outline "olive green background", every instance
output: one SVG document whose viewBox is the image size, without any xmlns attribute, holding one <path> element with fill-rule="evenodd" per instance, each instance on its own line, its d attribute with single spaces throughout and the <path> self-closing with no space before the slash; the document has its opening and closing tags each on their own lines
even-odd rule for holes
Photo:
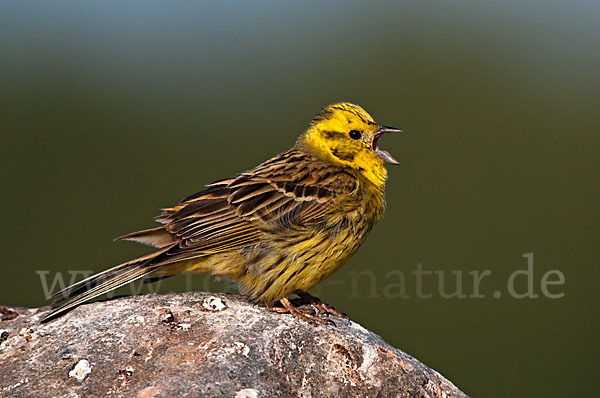
<svg viewBox="0 0 600 398">
<path fill-rule="evenodd" d="M 404 2 L 400 3 L 318 2 L 203 2 L 193 5 L 147 2 L 38 2 L 0 3 L 1 261 L 0 304 L 40 307 L 45 299 L 38 271 L 60 272 L 103 269 L 147 250 L 133 243 L 112 243 L 113 237 L 150 226 L 160 207 L 169 206 L 213 180 L 239 173 L 288 148 L 321 106 L 343 99 L 364 106 L 379 122 L 405 129 L 405 134 L 383 138 L 381 145 L 403 163 L 390 169 L 387 214 L 352 261 L 314 292 L 390 342 L 436 369 L 473 397 L 556 397 L 592 395 L 598 389 L 598 219 L 600 132 L 600 2 Z M 448 291 L 453 291 L 454 272 L 462 272 L 464 293 L 473 294 L 469 271 L 492 271 L 481 283 L 482 298 L 442 298 L 436 275 L 424 276 L 423 290 L 433 297 L 417 298 L 414 272 L 420 263 L 425 271 L 444 271 Z M 528 266 L 523 254 L 534 252 L 533 283 L 537 298 L 514 299 L 507 292 L 510 273 Z M 161 283 L 160 292 L 195 288 L 229 289 L 225 284 L 201 277 L 176 277 Z M 549 269 L 564 273 L 565 284 L 549 286 L 551 294 L 565 293 L 561 299 L 546 298 L 539 288 L 543 276 Z M 397 297 L 398 272 L 405 274 L 407 298 Z M 523 274 L 515 286 L 519 293 L 527 289 Z"/>
</svg>

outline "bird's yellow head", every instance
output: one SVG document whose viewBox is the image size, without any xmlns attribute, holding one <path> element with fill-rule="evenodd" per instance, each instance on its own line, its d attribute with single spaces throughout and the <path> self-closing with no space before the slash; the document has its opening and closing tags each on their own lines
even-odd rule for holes
<svg viewBox="0 0 600 398">
<path fill-rule="evenodd" d="M 322 109 L 320 113 L 315 116 L 309 127 L 299 138 L 296 145 L 305 152 L 321 160 L 351 167 L 361 173 L 370 181 L 381 188 L 385 183 L 387 175 L 384 163 L 399 164 L 387 151 L 381 150 L 378 146 L 378 141 L 384 133 L 402 131 L 397 129 L 378 125 L 364 109 L 359 106 L 345 102 L 330 105 Z"/>
</svg>

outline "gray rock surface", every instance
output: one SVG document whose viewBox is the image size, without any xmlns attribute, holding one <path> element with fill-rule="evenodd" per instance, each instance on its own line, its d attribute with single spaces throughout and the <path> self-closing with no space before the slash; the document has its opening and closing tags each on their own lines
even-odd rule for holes
<svg viewBox="0 0 600 398">
<path fill-rule="evenodd" d="M 348 319 L 331 318 L 336 325 L 315 325 L 250 304 L 240 296 L 194 293 L 126 297 L 84 305 L 46 325 L 38 322 L 47 308 L 35 309 L 0 307 L 0 396 L 7 397 L 222 397 L 242 398 L 263 397 L 467 397 L 450 382 L 409 355 L 389 345 L 381 338 Z"/>
</svg>

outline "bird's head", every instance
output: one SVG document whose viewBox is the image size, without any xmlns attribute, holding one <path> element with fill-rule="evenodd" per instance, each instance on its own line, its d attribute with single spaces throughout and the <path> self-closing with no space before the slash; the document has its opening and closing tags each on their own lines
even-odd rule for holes
<svg viewBox="0 0 600 398">
<path fill-rule="evenodd" d="M 379 148 L 379 141 L 384 133 L 401 132 L 401 130 L 380 125 L 361 107 L 347 102 L 342 102 L 330 105 L 322 109 L 320 113 L 315 116 L 307 130 L 301 135 L 296 144 L 298 148 L 318 159 L 350 167 L 361 173 L 369 180 L 379 186 L 384 186 L 387 174 L 384 163 L 399 164 L 388 152 Z"/>
</svg>

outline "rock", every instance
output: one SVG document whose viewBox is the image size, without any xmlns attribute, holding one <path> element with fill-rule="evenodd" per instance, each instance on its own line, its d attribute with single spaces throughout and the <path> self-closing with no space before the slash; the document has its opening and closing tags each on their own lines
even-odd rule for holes
<svg viewBox="0 0 600 398">
<path fill-rule="evenodd" d="M 409 355 L 389 345 L 380 337 L 348 319 L 331 318 L 336 325 L 314 325 L 296 319 L 289 315 L 272 313 L 235 295 L 220 295 L 195 292 L 191 293 L 125 297 L 84 305 L 50 323 L 40 324 L 39 320 L 48 309 L 3 308 L 3 314 L 11 314 L 0 321 L 0 397 L 173 397 L 177 396 L 258 398 L 263 397 L 468 397 L 450 382 Z"/>
</svg>

